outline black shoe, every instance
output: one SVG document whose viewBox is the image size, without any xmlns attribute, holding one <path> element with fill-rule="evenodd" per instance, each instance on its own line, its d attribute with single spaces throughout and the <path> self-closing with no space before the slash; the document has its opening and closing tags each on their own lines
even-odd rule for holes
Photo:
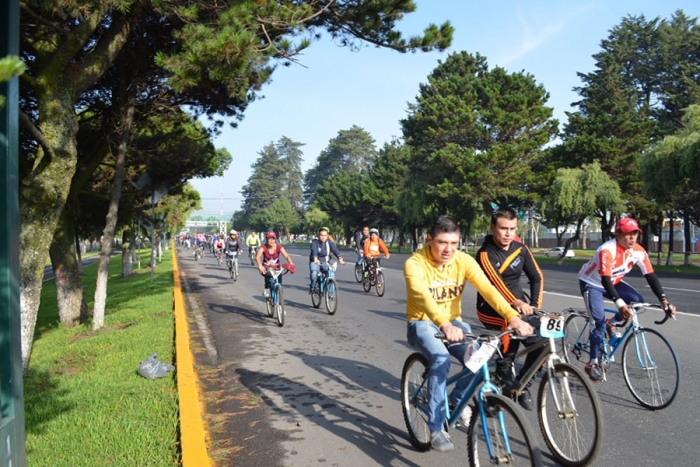
<svg viewBox="0 0 700 467">
<path fill-rule="evenodd" d="M 525 388 L 521 393 L 521 394 L 518 398 L 518 402 L 522 408 L 528 411 L 532 411 L 534 408 L 534 406 L 529 389 Z"/>
</svg>

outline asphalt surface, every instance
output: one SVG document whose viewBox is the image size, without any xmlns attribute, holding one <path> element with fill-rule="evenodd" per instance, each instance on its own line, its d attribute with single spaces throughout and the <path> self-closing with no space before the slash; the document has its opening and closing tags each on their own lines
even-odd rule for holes
<svg viewBox="0 0 700 467">
<path fill-rule="evenodd" d="M 219 466 L 268 466 L 305 467 L 317 465 L 348 466 L 426 466 L 463 465 L 467 464 L 466 435 L 453 432 L 456 450 L 447 454 L 417 452 L 410 444 L 402 418 L 399 397 L 400 374 L 404 360 L 412 351 L 405 341 L 405 290 L 401 268 L 407 256 L 396 254 L 382 263 L 387 280 L 387 294 L 381 298 L 372 291 L 365 294 L 353 278 L 351 265 L 339 267 L 340 305 L 337 314 L 330 317 L 323 308 L 313 309 L 308 292 L 308 250 L 289 247 L 298 273 L 284 276 L 284 295 L 288 320 L 283 328 L 266 315 L 262 294 L 263 280 L 252 266 L 241 263 L 241 275 L 235 284 L 210 255 L 196 262 L 189 252 L 180 251 L 179 264 L 185 278 L 192 344 L 199 379 L 204 393 L 205 420 L 211 435 L 210 454 Z M 609 381 L 595 385 L 604 407 L 605 443 L 595 465 L 636 466 L 696 465 L 700 452 L 696 433 L 700 420 L 699 388 L 700 362 L 696 355 L 700 319 L 697 305 L 700 294 L 697 277 L 660 275 L 661 280 L 672 302 L 680 309 L 679 318 L 659 328 L 675 346 L 684 373 L 680 393 L 669 409 L 653 412 L 639 406 L 627 390 L 618 365 L 612 368 Z M 542 265 L 545 276 L 545 308 L 553 310 L 583 306 L 575 279 L 576 267 Z M 463 301 L 463 319 L 476 327 L 473 289 L 468 286 Z M 641 277 L 630 277 L 630 281 L 652 299 Z M 644 324 L 660 317 L 649 312 L 641 317 Z M 532 426 L 538 431 L 535 413 L 526 413 Z M 556 465 L 545 449 L 546 465 Z"/>
</svg>

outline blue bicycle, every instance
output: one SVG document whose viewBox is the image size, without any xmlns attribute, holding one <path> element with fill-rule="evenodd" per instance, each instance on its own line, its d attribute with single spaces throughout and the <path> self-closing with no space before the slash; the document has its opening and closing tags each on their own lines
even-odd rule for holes
<svg viewBox="0 0 700 467">
<path fill-rule="evenodd" d="M 446 428 L 450 429 L 455 427 L 463 411 L 473 395 L 476 408 L 472 413 L 467 435 L 468 439 L 469 463 L 471 467 L 483 465 L 516 465 L 537 466 L 541 465 L 541 453 L 535 441 L 532 429 L 512 400 L 501 395 L 497 387 L 491 382 L 488 361 L 498 350 L 501 344 L 500 337 L 515 331 L 508 331 L 496 336 L 486 336 L 464 335 L 475 343 L 481 343 L 478 349 L 465 355 L 467 367 L 458 374 L 448 378 L 447 388 L 451 387 L 464 378 L 474 376 L 466 390 L 464 397 L 452 410 L 448 403 L 447 389 L 445 394 Z M 419 351 L 408 356 L 403 367 L 401 382 L 401 401 L 404 418 L 411 442 L 418 450 L 425 451 L 430 448 L 430 431 L 428 427 L 428 386 L 426 377 L 428 373 L 428 359 Z M 435 338 L 444 339 L 444 334 L 438 333 Z M 447 345 L 464 344 L 465 343 L 446 343 Z"/>
<path fill-rule="evenodd" d="M 333 315 L 336 313 L 338 306 L 338 288 L 335 279 L 335 271 L 337 268 L 338 262 L 327 264 L 327 267 L 321 267 L 321 270 L 318 276 L 317 282 L 312 290 L 311 297 L 314 308 L 319 308 L 323 297 L 325 300 L 325 307 L 329 315 Z"/>
<path fill-rule="evenodd" d="M 626 329 L 621 336 L 606 336 L 601 343 L 599 360 L 604 382 L 619 349 L 622 349 L 621 361 L 624 380 L 633 397 L 643 406 L 652 410 L 662 409 L 670 405 L 678 392 L 681 376 L 681 369 L 674 348 L 660 332 L 640 325 L 638 316 L 648 308 L 660 308 L 659 306 L 647 303 L 634 303 L 629 305 L 633 315 Z M 561 342 L 562 352 L 567 362 L 584 366 L 590 359 L 589 324 L 589 316 L 586 310 L 569 309 L 572 313 L 567 319 L 565 326 L 565 335 Z M 667 311 L 666 318 L 654 322 L 661 325 L 670 317 Z M 617 310 L 605 308 L 605 313 L 617 313 Z"/>
<path fill-rule="evenodd" d="M 268 316 L 272 317 L 276 316 L 278 326 L 282 327 L 285 323 L 286 313 L 284 305 L 284 301 L 281 283 L 278 281 L 280 276 L 290 271 L 286 268 L 287 264 L 285 264 L 283 269 L 267 269 L 268 274 L 269 294 L 266 298 L 266 308 Z"/>
</svg>

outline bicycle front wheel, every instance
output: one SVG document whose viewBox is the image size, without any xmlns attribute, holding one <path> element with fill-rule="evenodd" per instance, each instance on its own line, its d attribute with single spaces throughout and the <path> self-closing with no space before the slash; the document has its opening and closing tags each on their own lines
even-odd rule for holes
<svg viewBox="0 0 700 467">
<path fill-rule="evenodd" d="M 363 276 L 362 281 L 362 285 L 364 292 L 369 292 L 372 286 L 372 284 L 370 280 L 369 275 L 365 276 Z"/>
<path fill-rule="evenodd" d="M 325 293 L 325 306 L 328 314 L 333 315 L 336 313 L 338 305 L 338 294 L 337 285 L 334 279 L 328 279 L 327 285 Z"/>
<path fill-rule="evenodd" d="M 234 263 L 232 270 L 232 279 L 235 281 L 233 282 L 237 281 L 237 279 L 239 275 L 238 265 L 238 261 L 236 260 Z"/>
<path fill-rule="evenodd" d="M 584 466 L 594 461 L 602 445 L 603 431 L 602 413 L 598 396 L 585 374 L 571 364 L 559 363 L 554 366 L 554 371 L 545 373 L 539 387 L 538 396 L 538 417 L 542 433 L 549 450 L 560 463 L 566 466 Z"/>
<path fill-rule="evenodd" d="M 377 295 L 380 297 L 384 296 L 385 292 L 385 277 L 382 271 L 378 271 L 377 273 L 376 282 L 376 287 L 375 285 Z"/>
<path fill-rule="evenodd" d="M 677 356 L 672 346 L 663 335 L 654 329 L 641 328 L 630 334 L 623 345 L 622 358 L 623 375 L 626 383 L 634 398 L 643 406 L 652 410 L 662 409 L 670 405 L 676 396 L 680 383 L 681 371 Z"/>
<path fill-rule="evenodd" d="M 565 335 L 558 343 L 558 353 L 563 356 L 567 363 L 571 364 L 580 370 L 584 370 L 586 364 L 590 359 L 589 324 L 588 317 L 574 313 L 567 318 L 564 331 Z"/>
<path fill-rule="evenodd" d="M 278 324 L 280 327 L 285 325 L 286 312 L 285 310 L 282 289 L 281 285 L 277 284 L 275 287 L 275 294 L 276 298 L 275 303 L 275 310 L 277 317 Z"/>
<path fill-rule="evenodd" d="M 468 439 L 469 461 L 471 467 L 500 464 L 504 464 L 516 466 L 538 466 L 542 464 L 541 453 L 535 441 L 533 432 L 526 420 L 522 418 L 519 411 L 511 400 L 503 396 L 495 394 L 486 394 L 484 398 L 484 409 L 483 418 L 480 410 L 474 410 L 468 432 Z M 484 434 L 488 433 L 489 443 Z M 489 444 L 492 449 L 489 453 Z"/>
<path fill-rule="evenodd" d="M 362 282 L 363 272 L 363 268 L 362 264 L 356 262 L 354 272 L 355 278 L 358 283 Z"/>
<path fill-rule="evenodd" d="M 411 443 L 420 451 L 427 451 L 430 447 L 430 430 L 428 426 L 428 390 L 426 378 L 428 370 L 428 361 L 426 357 L 417 352 L 410 355 L 404 363 L 401 380 L 401 405 L 404 419 Z"/>
</svg>

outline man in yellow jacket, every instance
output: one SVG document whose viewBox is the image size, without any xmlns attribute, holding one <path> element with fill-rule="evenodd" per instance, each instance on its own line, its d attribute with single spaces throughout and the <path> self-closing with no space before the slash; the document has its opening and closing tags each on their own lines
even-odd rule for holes
<svg viewBox="0 0 700 467">
<path fill-rule="evenodd" d="M 464 339 L 464 333 L 471 331 L 469 325 L 461 321 L 461 301 L 466 281 L 470 282 L 480 294 L 508 323 L 508 329 L 514 329 L 522 335 L 532 334 L 532 327 L 520 318 L 519 313 L 508 303 L 491 283 L 473 258 L 459 250 L 460 231 L 456 221 L 448 216 L 440 216 L 432 227 L 425 246 L 409 258 L 404 265 L 407 295 L 406 313 L 408 322 L 407 337 L 409 344 L 425 355 L 429 361 L 428 383 L 429 411 L 428 425 L 431 432 L 431 447 L 441 453 L 455 448 L 443 428 L 445 420 L 445 388 L 450 366 L 450 353 L 462 363 L 467 345 L 454 345 L 448 348 L 434 335 L 442 331 L 449 341 L 457 342 Z M 470 381 L 467 377 L 455 386 L 450 397 L 454 405 L 461 400 Z M 459 420 L 464 427 L 468 426 L 470 412 L 466 407 Z"/>
</svg>

